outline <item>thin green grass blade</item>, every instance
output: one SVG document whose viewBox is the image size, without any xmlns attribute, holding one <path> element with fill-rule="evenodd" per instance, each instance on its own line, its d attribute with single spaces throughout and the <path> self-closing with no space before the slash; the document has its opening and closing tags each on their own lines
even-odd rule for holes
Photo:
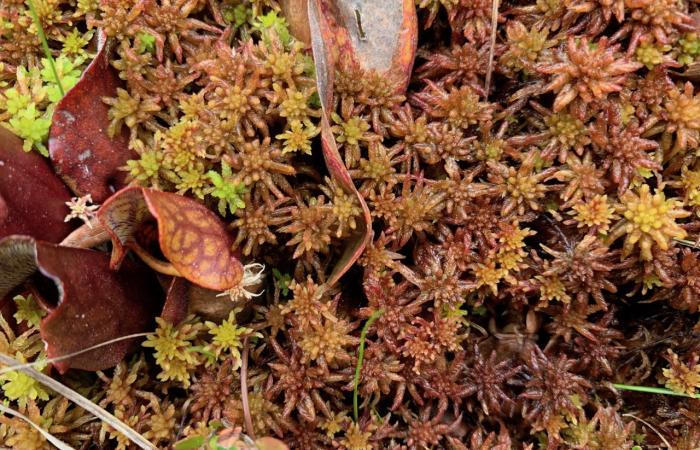
<svg viewBox="0 0 700 450">
<path fill-rule="evenodd" d="M 700 395 L 690 395 L 673 391 L 669 389 L 663 388 L 643 386 L 630 385 L 620 384 L 613 384 L 614 387 L 618 389 L 623 390 L 646 393 L 677 396 L 687 397 L 694 398 L 700 398 Z"/>
<path fill-rule="evenodd" d="M 37 31 L 45 54 L 52 72 L 55 78 L 57 85 L 62 96 L 65 96 L 65 92 L 56 68 L 54 59 L 51 53 L 46 36 L 40 22 L 34 5 L 33 0 L 26 0 L 34 23 L 37 28 Z"/>
<path fill-rule="evenodd" d="M 385 312 L 383 308 L 374 312 L 368 319 L 362 329 L 360 339 L 360 343 L 358 353 L 358 359 L 355 372 L 353 386 L 353 407 L 354 419 L 357 424 L 358 420 L 358 388 L 361 370 L 363 362 L 366 335 L 371 325 L 375 321 Z"/>
</svg>

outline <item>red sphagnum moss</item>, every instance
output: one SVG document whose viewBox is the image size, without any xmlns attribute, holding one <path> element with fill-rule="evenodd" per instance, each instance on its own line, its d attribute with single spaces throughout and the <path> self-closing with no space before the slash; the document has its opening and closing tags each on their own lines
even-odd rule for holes
<svg viewBox="0 0 700 450">
<path fill-rule="evenodd" d="M 613 449 L 700 448 L 700 418 L 696 394 L 700 388 L 700 249 L 700 187 L 699 2 L 691 0 L 399 0 L 380 2 L 312 0 L 310 36 L 305 0 L 32 0 L 39 28 L 25 0 L 5 0 L 0 8 L 0 127 L 0 198 L 0 244 L 30 242 L 14 233 L 58 243 L 86 220 L 60 247 L 36 240 L 39 256 L 14 247 L 0 259 L 0 292 L 0 351 L 20 361 L 36 361 L 61 350 L 62 354 L 121 330 L 149 332 L 141 347 L 128 340 L 109 358 L 80 358 L 57 363 L 56 368 L 102 369 L 96 372 L 70 371 L 59 379 L 100 405 L 161 449 L 214 442 L 243 448 L 280 449 L 273 436 L 293 449 Z M 74 448 L 132 449 L 129 439 L 20 372 L 1 370 L 0 385 L 7 405 Z M 21 418 L 0 414 L 0 445 L 19 450 L 50 448 L 47 438 Z M 76 288 L 75 281 L 96 272 L 31 261 L 56 248 L 56 254 L 89 254 L 109 271 Z M 97 55 L 111 81 L 91 91 L 78 81 L 104 34 L 108 48 Z M 141 304 L 110 322 L 100 311 L 134 300 L 140 284 L 123 279 L 129 270 L 153 278 Z M 682 395 L 671 397 L 615 391 L 612 383 L 664 387 Z M 84 206 L 89 194 L 103 204 L 95 217 L 69 210 L 70 190 Z M 95 165 L 83 150 L 99 137 L 100 153 L 115 151 Z M 82 322 L 58 313 L 98 302 Z M 405 28 L 401 35 L 383 35 L 373 54 L 373 39 L 398 23 Z M 40 30 L 46 35 L 60 84 L 42 48 Z M 80 152 L 55 140 L 61 133 L 81 145 Z M 372 11 L 386 12 L 387 28 L 380 29 Z M 353 390 L 359 395 L 359 417 L 353 420 Z M 48 153 L 54 166 L 24 149 Z M 78 113 L 65 105 L 99 105 Z M 60 91 L 78 86 L 63 103 Z M 363 364 L 356 368 L 362 332 Z M 61 125 L 51 127 L 54 110 Z"/>
</svg>

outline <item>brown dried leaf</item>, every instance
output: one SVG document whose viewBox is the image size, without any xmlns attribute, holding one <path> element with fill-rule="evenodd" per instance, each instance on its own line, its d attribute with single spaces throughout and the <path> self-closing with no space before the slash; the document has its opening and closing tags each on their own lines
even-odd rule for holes
<svg viewBox="0 0 700 450">
<path fill-rule="evenodd" d="M 335 284 L 360 256 L 371 238 L 371 218 L 369 210 L 364 199 L 357 190 L 339 153 L 335 139 L 330 129 L 328 117 L 329 111 L 332 104 L 333 66 L 331 44 L 327 38 L 330 32 L 328 23 L 321 13 L 321 0 L 309 0 L 309 22 L 312 34 L 312 47 L 316 69 L 317 85 L 323 111 L 321 122 L 322 149 L 326 165 L 331 176 L 345 191 L 356 196 L 363 212 L 363 217 L 353 235 L 349 240 L 340 259 L 336 264 L 327 282 L 329 286 Z"/>
<path fill-rule="evenodd" d="M 369 209 L 363 197 L 356 189 L 347 169 L 344 164 L 338 151 L 336 143 L 326 116 L 322 117 L 322 146 L 324 158 L 330 174 L 346 192 L 354 194 L 357 198 L 363 212 L 362 218 L 353 234 L 348 240 L 342 255 L 335 265 L 327 283 L 330 287 L 334 284 L 348 271 L 361 255 L 371 238 L 372 223 Z"/>
<path fill-rule="evenodd" d="M 382 1 L 368 0 L 309 0 L 309 22 L 313 41 L 320 38 L 332 49 L 333 61 L 338 61 L 338 57 L 349 58 L 365 70 L 373 70 L 397 81 L 400 90 L 405 91 L 409 82 L 416 51 L 418 30 L 414 0 L 386 0 Z"/>
<path fill-rule="evenodd" d="M 91 250 L 63 247 L 34 239 L 27 236 L 11 236 L 0 240 L 0 299 L 25 281 L 29 281 L 32 290 L 42 305 L 50 313 L 41 321 L 40 330 L 50 358 L 66 355 L 116 338 L 152 329 L 155 317 L 160 310 L 162 293 L 152 272 L 130 260 L 125 262 L 118 272 L 110 270 L 108 254 Z M 61 372 L 74 368 L 89 370 L 101 370 L 115 365 L 139 343 L 136 339 L 122 341 L 55 363 L 55 367 Z"/>
</svg>

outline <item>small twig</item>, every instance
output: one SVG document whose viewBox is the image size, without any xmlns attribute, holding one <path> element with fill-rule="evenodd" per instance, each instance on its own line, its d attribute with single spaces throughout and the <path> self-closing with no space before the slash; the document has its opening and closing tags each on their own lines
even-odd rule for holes
<svg viewBox="0 0 700 450">
<path fill-rule="evenodd" d="M 623 417 L 630 417 L 642 423 L 648 427 L 655 433 L 656 433 L 663 442 L 667 447 L 668 449 L 672 450 L 673 448 L 663 435 L 654 427 L 651 424 L 644 420 L 634 415 L 629 413 L 622 414 Z"/>
<path fill-rule="evenodd" d="M 245 424 L 248 435 L 255 439 L 255 433 L 253 428 L 252 417 L 250 411 L 248 396 L 247 379 L 248 353 L 249 353 L 248 342 L 248 337 L 245 337 L 243 343 L 241 370 L 241 397 Z"/>
<path fill-rule="evenodd" d="M 362 25 L 361 15 L 359 10 L 355 8 L 354 12 L 355 12 L 356 25 L 357 24 L 359 35 L 360 40 L 365 41 L 367 40 L 367 38 Z"/>
<path fill-rule="evenodd" d="M 366 336 L 370 326 L 384 313 L 384 309 L 382 308 L 373 313 L 368 319 L 363 327 L 360 337 L 360 342 L 358 352 L 358 359 L 355 372 L 353 386 L 354 384 L 353 393 L 353 407 L 354 419 L 357 424 L 358 420 L 358 388 L 361 370 L 363 362 L 365 344 Z"/>
<path fill-rule="evenodd" d="M 51 70 L 54 76 L 60 93 L 62 97 L 66 95 L 56 68 L 54 59 L 51 53 L 46 36 L 42 27 L 34 5 L 33 0 L 27 0 L 32 19 L 36 27 L 43 49 L 48 61 Z"/>
<path fill-rule="evenodd" d="M 569 251 L 573 250 L 573 248 L 570 242 L 557 223 L 554 219 L 543 213 L 542 217 L 544 217 L 547 222 L 552 226 L 562 239 L 566 247 L 567 251 Z"/>
<path fill-rule="evenodd" d="M 688 240 L 676 238 L 672 239 L 681 245 L 695 249 L 700 249 L 700 240 L 695 242 Z"/>
<path fill-rule="evenodd" d="M 184 403 L 181 409 L 182 415 L 178 428 L 174 442 L 178 442 L 180 440 L 183 430 L 185 426 L 185 422 L 188 416 L 189 410 L 190 405 L 192 401 L 192 398 L 188 398 Z"/>
<path fill-rule="evenodd" d="M 491 28 L 489 55 L 488 63 L 485 82 L 485 93 L 486 99 L 488 99 L 492 75 L 493 69 L 493 63 L 495 50 L 497 31 L 497 25 L 499 5 L 499 0 L 493 0 L 492 3 Z"/>
</svg>

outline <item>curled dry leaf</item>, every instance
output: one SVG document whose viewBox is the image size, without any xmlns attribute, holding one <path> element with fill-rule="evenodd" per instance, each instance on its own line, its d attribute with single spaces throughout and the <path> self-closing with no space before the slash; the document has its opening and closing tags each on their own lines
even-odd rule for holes
<svg viewBox="0 0 700 450">
<path fill-rule="evenodd" d="M 373 44 L 362 42 L 354 51 L 352 45 L 358 42 L 357 27 L 340 28 L 330 15 L 330 5 L 319 0 L 309 0 L 308 15 L 317 80 L 317 86 L 323 110 L 321 121 L 322 148 L 325 162 L 331 176 L 343 189 L 357 197 L 363 212 L 362 220 L 353 236 L 349 240 L 341 258 L 336 264 L 327 282 L 331 286 L 352 266 L 362 253 L 371 238 L 371 217 L 366 202 L 356 189 L 339 153 L 335 139 L 330 129 L 328 117 L 332 103 L 333 77 L 336 58 L 339 50 L 350 51 L 362 66 L 376 70 L 402 74 L 407 85 L 415 50 L 416 24 L 414 8 L 412 2 L 388 2 L 383 6 L 384 2 L 359 2 L 353 1 L 343 2 L 342 10 L 346 15 L 354 8 L 358 8 L 366 15 L 384 14 L 381 8 L 398 8 L 402 13 L 402 25 L 388 29 L 408 34 L 401 36 L 388 35 L 397 38 L 403 38 L 410 43 L 398 42 L 386 44 L 387 38 L 381 36 L 373 31 L 365 37 L 373 40 Z M 378 55 L 372 55 L 372 62 L 365 60 L 366 52 L 372 53 L 370 48 L 382 45 L 381 41 L 395 50 L 382 52 L 390 61 L 381 62 L 376 59 Z M 367 24 L 371 27 L 380 26 L 379 21 L 373 19 Z M 395 18 L 395 11 L 388 16 Z M 410 53 L 410 58 L 404 56 Z"/>
<path fill-rule="evenodd" d="M 326 283 L 330 286 L 336 283 L 353 265 L 361 255 L 371 238 L 371 219 L 370 212 L 365 200 L 355 187 L 338 151 L 335 139 L 331 131 L 327 118 L 324 113 L 322 120 L 322 146 L 325 163 L 332 177 L 345 191 L 356 196 L 362 209 L 362 219 L 354 233 L 349 239 L 340 258 L 334 267 Z"/>
<path fill-rule="evenodd" d="M 109 124 L 108 112 L 109 106 L 102 101 L 102 97 L 114 97 L 121 82 L 115 70 L 109 65 L 109 48 L 104 37 L 104 33 L 100 31 L 99 49 L 95 58 L 84 72 L 80 80 L 57 105 L 53 116 L 49 139 L 49 153 L 55 169 L 69 187 L 80 196 L 90 194 L 95 203 L 103 203 L 115 190 L 124 186 L 125 172 L 118 170 L 136 156 L 128 147 L 129 140 L 127 128 L 122 128 L 121 133 L 111 138 L 107 132 Z"/>
<path fill-rule="evenodd" d="M 162 267 L 171 267 L 170 275 L 179 275 L 202 287 L 218 291 L 223 291 L 238 287 L 242 279 L 243 268 L 236 254 L 232 249 L 232 240 L 221 220 L 212 212 L 194 200 L 172 193 L 166 193 L 139 187 L 128 187 L 113 195 L 102 207 L 98 213 L 98 217 L 111 236 L 113 242 L 112 267 L 117 269 L 124 259 L 127 249 L 132 249 L 153 266 L 154 259 L 145 253 L 138 240 L 138 233 L 151 221 L 157 222 L 159 249 L 170 264 L 155 262 Z"/>
<path fill-rule="evenodd" d="M 25 234 L 50 242 L 59 242 L 74 229 L 73 224 L 63 222 L 68 210 L 65 204 L 71 197 L 70 192 L 53 172 L 45 159 L 35 152 L 26 153 L 22 149 L 22 140 L 4 128 L 0 126 L 0 238 L 13 234 Z"/>
<path fill-rule="evenodd" d="M 417 46 L 418 25 L 414 0 L 309 0 L 309 19 L 312 41 L 321 39 L 329 44 L 335 62 L 342 54 L 343 58 L 349 57 L 356 64 L 366 70 L 373 70 L 396 81 L 400 90 L 405 91 L 409 82 Z"/>
<path fill-rule="evenodd" d="M 49 357 L 63 356 L 120 337 L 153 329 L 154 317 L 160 312 L 162 293 L 152 272 L 133 261 L 126 261 L 118 272 L 110 270 L 108 254 L 91 250 L 63 247 L 26 236 L 10 236 L 0 240 L 0 298 L 27 280 L 32 291 L 49 314 L 42 321 L 40 327 L 41 335 L 46 344 Z M 89 370 L 101 370 L 115 365 L 138 344 L 135 339 L 122 341 L 55 363 L 55 367 L 61 372 L 74 368 Z"/>
</svg>

